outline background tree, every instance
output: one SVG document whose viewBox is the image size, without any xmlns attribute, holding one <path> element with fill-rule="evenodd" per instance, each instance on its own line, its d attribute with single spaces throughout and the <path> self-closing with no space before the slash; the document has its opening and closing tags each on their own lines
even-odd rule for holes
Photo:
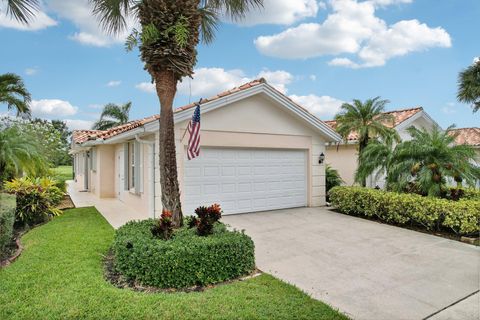
<svg viewBox="0 0 480 320">
<path fill-rule="evenodd" d="M 22 23 L 27 24 L 34 18 L 35 14 L 40 8 L 40 4 L 38 0 L 0 0 L 0 2 L 5 3 L 6 12 L 7 16 L 11 16 L 16 20 Z M 2 10 L 0 10 L 0 13 L 2 13 Z"/>
<path fill-rule="evenodd" d="M 392 133 L 392 129 L 386 125 L 390 123 L 392 127 L 394 123 L 393 115 L 384 113 L 386 104 L 390 101 L 386 100 L 381 100 L 380 96 L 363 102 L 357 99 L 353 99 L 353 104 L 345 103 L 341 106 L 341 110 L 335 117 L 337 124 L 336 131 L 342 136 L 345 141 L 348 141 L 348 136 L 353 133 L 356 133 L 358 137 L 359 162 L 361 154 L 372 138 L 385 138 Z M 362 187 L 366 185 L 366 179 L 362 179 L 361 183 Z"/>
<path fill-rule="evenodd" d="M 205 43 L 212 43 L 219 21 L 219 17 L 225 14 L 236 20 L 244 17 L 251 8 L 261 6 L 264 0 L 144 0 L 139 1 L 125 0 L 90 0 L 93 5 L 93 13 L 98 16 L 100 22 L 104 29 L 112 33 L 117 34 L 126 28 L 126 16 L 137 18 L 142 27 L 141 31 L 134 30 L 127 40 L 126 47 L 130 50 L 139 45 L 142 60 L 145 64 L 145 68 L 152 77 L 160 103 L 159 156 L 160 179 L 162 196 L 162 203 L 165 210 L 172 211 L 174 224 L 179 227 L 183 222 L 177 173 L 177 168 L 174 135 L 173 102 L 176 92 L 178 83 L 183 77 L 192 76 L 197 57 L 196 47 L 201 39 Z"/>
<path fill-rule="evenodd" d="M 388 169 L 387 179 L 388 183 L 396 191 L 404 191 L 409 183 L 413 183 L 415 187 L 420 193 L 430 196 L 440 196 L 447 186 L 447 178 L 451 178 L 456 181 L 458 186 L 461 186 L 463 181 L 472 186 L 473 186 L 480 177 L 480 169 L 474 165 L 475 155 L 475 151 L 470 145 L 455 145 L 455 136 L 447 133 L 454 127 L 450 126 L 447 130 L 443 131 L 437 128 L 430 131 L 413 127 L 407 129 L 412 138 L 410 141 L 404 141 L 397 145 L 394 151 L 393 158 Z"/>
<path fill-rule="evenodd" d="M 40 144 L 22 131 L 18 126 L 13 126 L 11 127 L 0 129 L 0 188 L 2 187 L 3 181 L 8 180 L 24 172 L 30 175 L 40 175 L 45 174 L 48 170 L 48 165 L 46 159 L 41 151 Z"/>
<path fill-rule="evenodd" d="M 328 195 L 328 191 L 332 188 L 336 186 L 339 186 L 344 183 L 343 179 L 340 176 L 339 172 L 335 169 L 330 166 L 331 165 L 326 165 L 325 169 L 326 179 L 326 187 L 327 197 Z"/>
<path fill-rule="evenodd" d="M 366 180 L 370 175 L 375 174 L 375 179 L 378 180 L 382 175 L 386 176 L 394 158 L 394 151 L 395 145 L 401 141 L 396 131 L 392 130 L 384 139 L 380 139 L 376 138 L 371 140 L 359 156 L 359 165 L 355 173 L 355 181 L 359 183 Z"/>
<path fill-rule="evenodd" d="M 112 103 L 105 105 L 102 112 L 99 120 L 93 124 L 92 129 L 99 130 L 106 130 L 113 127 L 127 123 L 129 120 L 129 115 L 132 103 L 128 102 L 122 105 L 119 105 Z"/>
<path fill-rule="evenodd" d="M 31 96 L 25 86 L 21 77 L 12 73 L 0 74 L 0 104 L 6 104 L 8 109 L 16 111 L 17 116 L 29 117 L 31 113 L 29 105 L 31 101 Z"/>
<path fill-rule="evenodd" d="M 480 59 L 477 59 L 473 64 L 461 72 L 460 72 L 458 80 L 458 88 L 457 97 L 458 101 L 472 104 L 473 112 L 477 112 L 480 108 Z"/>
</svg>

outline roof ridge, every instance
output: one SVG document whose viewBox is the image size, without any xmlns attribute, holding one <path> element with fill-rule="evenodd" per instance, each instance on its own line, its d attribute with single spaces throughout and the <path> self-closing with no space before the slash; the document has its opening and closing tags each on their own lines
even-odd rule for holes
<svg viewBox="0 0 480 320">
<path fill-rule="evenodd" d="M 408 108 L 402 109 L 398 109 L 389 111 L 381 112 L 384 113 L 388 113 L 403 112 L 415 110 L 423 110 L 423 107 L 419 106 L 415 107 Z"/>
</svg>

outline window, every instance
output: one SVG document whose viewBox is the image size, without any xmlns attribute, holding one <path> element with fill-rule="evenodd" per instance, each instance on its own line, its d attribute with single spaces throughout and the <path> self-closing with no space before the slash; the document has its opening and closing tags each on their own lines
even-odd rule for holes
<svg viewBox="0 0 480 320">
<path fill-rule="evenodd" d="M 142 154 L 143 150 L 142 146 L 139 142 L 135 141 L 131 141 L 124 144 L 125 170 L 125 190 L 130 190 L 137 194 L 143 193 L 143 165 L 142 167 L 143 159 Z"/>
<path fill-rule="evenodd" d="M 128 158 L 129 158 L 128 163 L 128 167 L 129 173 L 128 171 L 129 183 L 129 189 L 134 189 L 135 187 L 135 170 L 135 150 L 135 141 L 134 143 L 133 141 L 128 143 Z"/>
</svg>

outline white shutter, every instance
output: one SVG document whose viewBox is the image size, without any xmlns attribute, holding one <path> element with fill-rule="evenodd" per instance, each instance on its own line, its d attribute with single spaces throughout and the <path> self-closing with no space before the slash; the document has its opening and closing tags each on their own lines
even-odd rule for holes
<svg viewBox="0 0 480 320">
<path fill-rule="evenodd" d="M 124 143 L 124 190 L 129 190 L 129 145 L 128 143 Z"/>
</svg>

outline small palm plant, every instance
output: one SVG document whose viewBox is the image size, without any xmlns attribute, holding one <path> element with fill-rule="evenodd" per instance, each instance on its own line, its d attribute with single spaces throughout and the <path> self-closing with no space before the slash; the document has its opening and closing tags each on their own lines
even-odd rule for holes
<svg viewBox="0 0 480 320">
<path fill-rule="evenodd" d="M 325 169 L 326 179 L 326 189 L 327 195 L 329 190 L 336 186 L 339 186 L 344 183 L 344 182 L 340 175 L 338 171 L 330 166 L 331 165 L 326 165 Z"/>
<path fill-rule="evenodd" d="M 20 76 L 12 73 L 8 73 L 4 74 L 0 74 L 0 104 L 6 104 L 9 111 L 10 110 L 15 110 L 17 115 L 18 116 L 22 116 L 29 117 L 31 113 L 29 105 L 31 101 L 31 96 L 24 84 Z"/>
<path fill-rule="evenodd" d="M 473 112 L 477 112 L 480 108 L 480 58 L 470 66 L 461 72 L 460 72 L 458 80 L 458 88 L 457 99 L 461 102 L 468 103 L 472 103 Z"/>
<path fill-rule="evenodd" d="M 363 102 L 357 99 L 353 99 L 353 104 L 345 103 L 341 106 L 341 112 L 334 117 L 337 122 L 336 130 L 346 141 L 351 133 L 356 133 L 358 136 L 358 150 L 360 156 L 372 138 L 384 138 L 392 134 L 393 129 L 394 119 L 392 115 L 384 113 L 386 104 L 390 101 L 386 100 L 381 100 L 380 96 Z M 366 186 L 366 179 L 361 179 L 361 185 Z"/>
<path fill-rule="evenodd" d="M 97 130 L 104 130 L 127 123 L 129 120 L 129 113 L 131 108 L 132 102 L 128 102 L 120 106 L 113 103 L 110 103 L 104 106 L 104 107 L 99 120 L 93 124 L 92 129 Z"/>
<path fill-rule="evenodd" d="M 403 142 L 397 145 L 392 156 L 388 169 L 387 182 L 395 191 L 403 191 L 409 183 L 414 183 L 416 187 L 422 194 L 430 196 L 440 196 L 446 188 L 447 178 L 453 178 L 459 187 L 465 182 L 467 185 L 475 185 L 476 181 L 480 178 L 480 168 L 474 165 L 474 161 L 476 156 L 475 151 L 470 145 L 455 145 L 455 136 L 447 133 L 454 127 L 452 126 L 445 131 L 435 128 L 431 130 L 421 129 L 411 127 L 407 129 L 413 140 Z"/>
</svg>

